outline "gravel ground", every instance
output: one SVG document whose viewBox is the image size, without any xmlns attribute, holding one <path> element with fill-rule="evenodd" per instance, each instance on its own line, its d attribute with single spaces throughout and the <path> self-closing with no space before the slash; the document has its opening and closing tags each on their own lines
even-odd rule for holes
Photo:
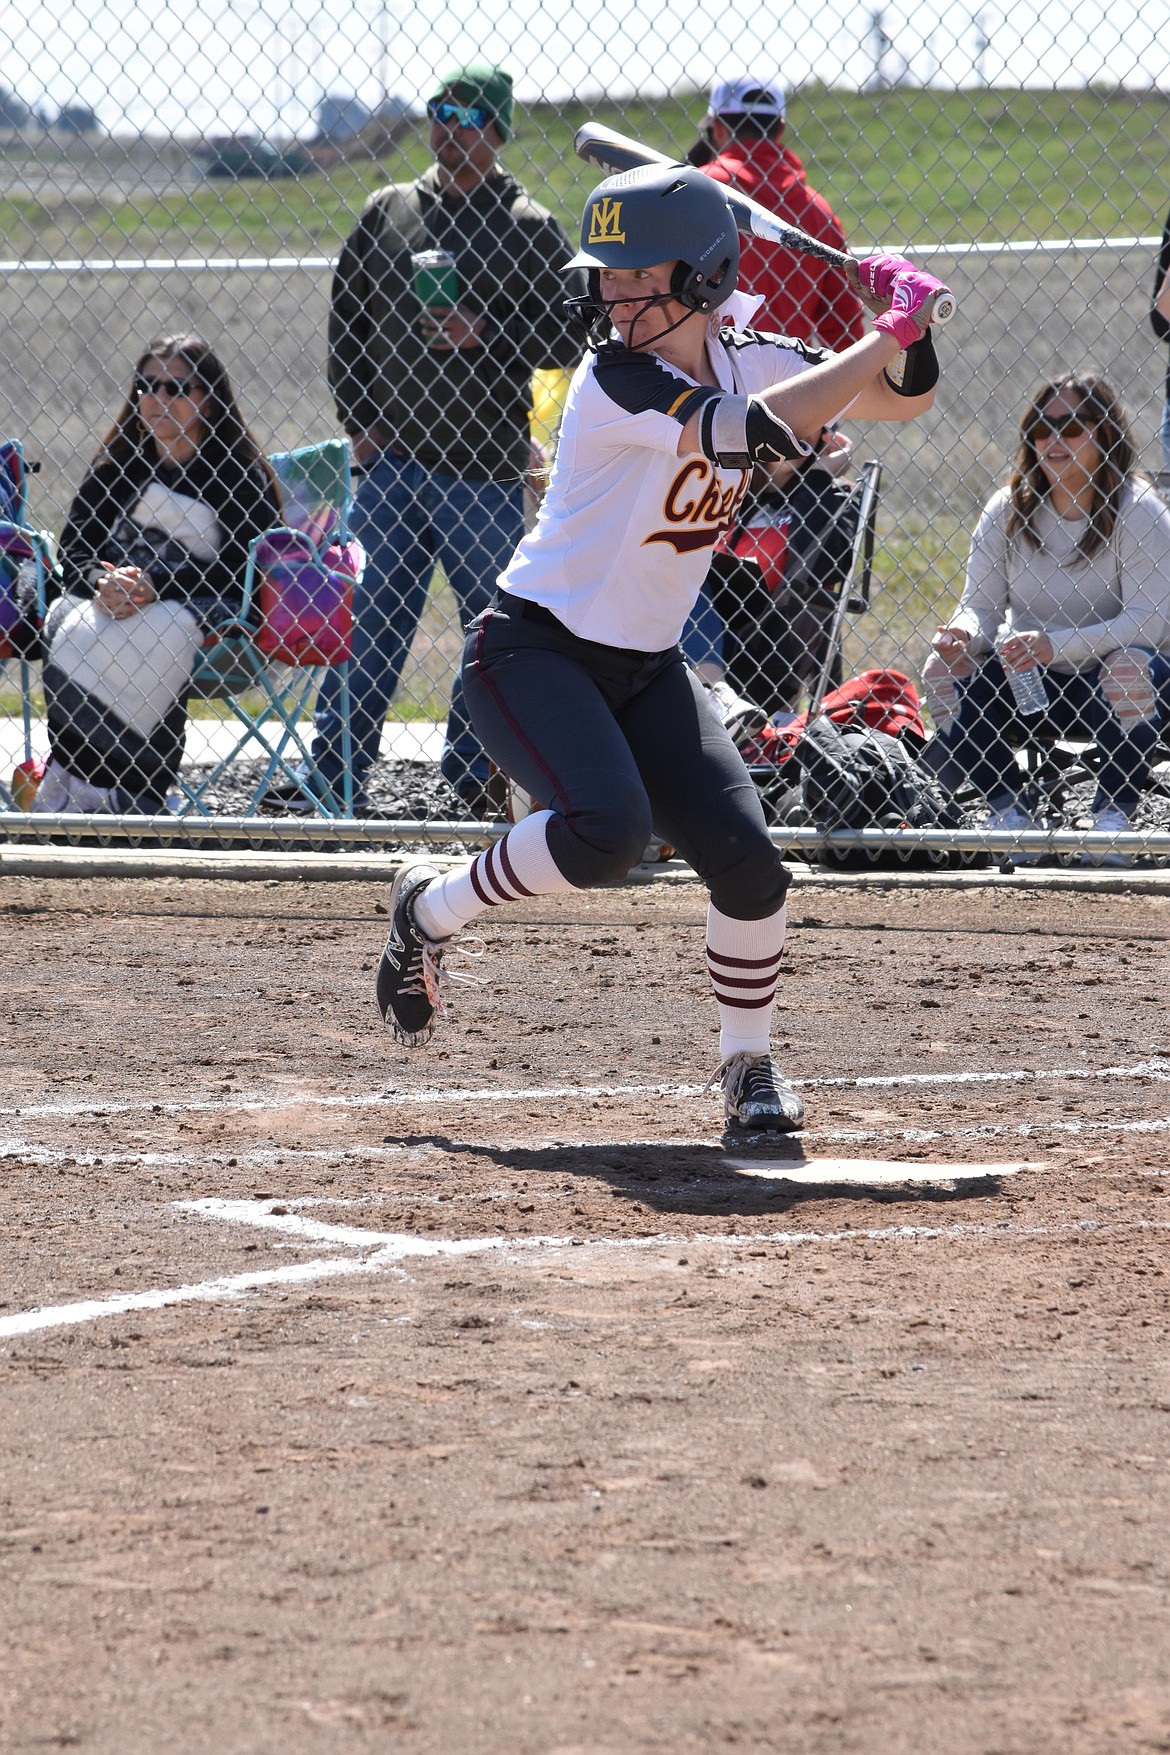
<svg viewBox="0 0 1170 1755">
<path fill-rule="evenodd" d="M 466 814 L 464 806 L 433 763 L 418 761 L 381 761 L 374 768 L 368 790 L 377 817 L 389 820 L 460 821 Z M 1170 760 L 1155 768 L 1155 785 L 1145 797 L 1134 825 L 1139 829 L 1170 830 Z M 215 791 L 215 809 L 225 814 L 243 814 L 260 775 L 260 764 L 240 764 Z M 1092 780 L 1085 780 L 1068 791 L 1065 821 L 1070 826 L 1089 827 L 1093 789 Z M 208 770 L 193 766 L 188 772 L 193 782 Z M 1140 862 L 1146 865 L 1165 864 L 1166 860 Z M 1056 859 L 1042 863 L 1057 865 Z"/>
</svg>

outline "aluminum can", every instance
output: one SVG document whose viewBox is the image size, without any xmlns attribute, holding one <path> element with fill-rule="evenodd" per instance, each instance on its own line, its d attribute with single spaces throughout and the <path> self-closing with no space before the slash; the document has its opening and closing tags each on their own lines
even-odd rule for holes
<svg viewBox="0 0 1170 1755">
<path fill-rule="evenodd" d="M 413 291 L 424 307 L 449 309 L 458 305 L 460 294 L 459 274 L 455 259 L 450 252 L 436 249 L 411 254 Z"/>
</svg>

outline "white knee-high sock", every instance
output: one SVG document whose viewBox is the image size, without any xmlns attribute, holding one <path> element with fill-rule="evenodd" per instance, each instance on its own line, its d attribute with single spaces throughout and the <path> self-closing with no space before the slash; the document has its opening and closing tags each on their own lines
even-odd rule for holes
<svg viewBox="0 0 1170 1755">
<path fill-rule="evenodd" d="M 783 905 L 776 914 L 756 921 L 739 921 L 723 915 L 711 905 L 707 914 L 707 962 L 717 1001 L 720 1024 L 720 1058 L 724 1061 L 737 1052 L 765 1054 L 769 1051 L 772 1015 L 786 928 L 786 909 Z"/>
<path fill-rule="evenodd" d="M 428 937 L 439 941 L 453 935 L 487 908 L 526 897 L 556 894 L 574 888 L 561 873 L 548 850 L 546 828 L 555 813 L 545 810 L 524 818 L 470 864 L 434 879 L 419 895 L 414 905 L 415 920 Z"/>
</svg>

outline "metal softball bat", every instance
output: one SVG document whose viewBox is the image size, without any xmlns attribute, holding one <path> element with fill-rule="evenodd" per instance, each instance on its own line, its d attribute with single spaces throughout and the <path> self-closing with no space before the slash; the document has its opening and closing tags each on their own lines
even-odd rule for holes
<svg viewBox="0 0 1170 1755">
<path fill-rule="evenodd" d="M 752 198 L 724 185 L 724 191 L 738 230 L 827 262 L 841 270 L 856 292 L 861 290 L 855 258 L 788 224 Z M 671 157 L 596 122 L 586 122 L 574 135 L 574 150 L 579 157 L 608 172 L 620 172 L 651 164 L 683 164 Z M 954 294 L 948 289 L 936 297 L 930 319 L 936 326 L 949 322 L 958 308 Z"/>
</svg>

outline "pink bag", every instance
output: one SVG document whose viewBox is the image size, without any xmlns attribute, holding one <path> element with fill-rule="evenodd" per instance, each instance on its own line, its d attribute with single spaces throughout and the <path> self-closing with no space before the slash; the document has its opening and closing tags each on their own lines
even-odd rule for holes
<svg viewBox="0 0 1170 1755">
<path fill-rule="evenodd" d="M 12 657 L 15 649 L 10 635 L 35 608 L 35 586 L 32 592 L 34 602 L 22 604 L 20 586 L 27 569 L 31 569 L 30 578 L 35 578 L 35 553 L 29 533 L 19 526 L 6 520 L 0 523 L 0 661 Z"/>
<path fill-rule="evenodd" d="M 269 658 L 299 667 L 336 665 L 351 656 L 354 589 L 364 558 L 358 543 L 334 544 L 319 555 L 310 540 L 291 531 L 276 531 L 263 538 L 256 548 L 256 569 L 259 583 L 257 601 L 261 621 L 255 644 Z"/>
</svg>

